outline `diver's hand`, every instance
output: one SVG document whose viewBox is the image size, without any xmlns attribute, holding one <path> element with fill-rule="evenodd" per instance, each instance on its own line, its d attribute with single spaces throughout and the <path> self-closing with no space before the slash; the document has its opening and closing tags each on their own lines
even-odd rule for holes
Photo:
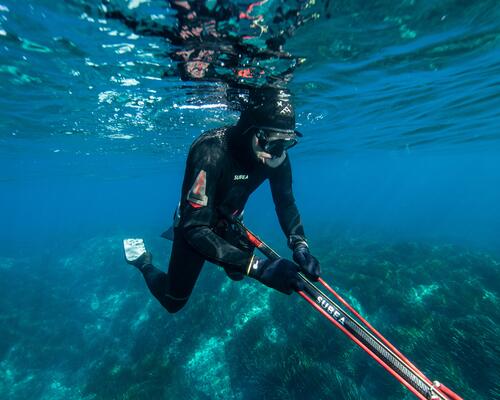
<svg viewBox="0 0 500 400">
<path fill-rule="evenodd" d="M 303 288 L 302 283 L 298 275 L 298 266 L 293 262 L 289 260 L 281 258 L 277 260 L 260 259 L 253 257 L 250 263 L 248 271 L 248 275 L 258 280 L 269 287 L 289 295 L 294 291 L 302 290 Z"/>
<path fill-rule="evenodd" d="M 141 270 L 144 266 L 148 265 L 152 265 L 153 256 L 152 255 L 149 251 L 144 252 L 140 257 L 133 261 L 130 261 L 126 260 L 128 264 L 132 265 L 136 267 Z"/>
<path fill-rule="evenodd" d="M 300 268 L 306 275 L 310 279 L 314 281 L 318 281 L 321 271 L 319 261 L 315 257 L 310 254 L 308 246 L 304 243 L 300 243 L 295 246 L 293 253 L 293 260 L 298 264 Z"/>
</svg>

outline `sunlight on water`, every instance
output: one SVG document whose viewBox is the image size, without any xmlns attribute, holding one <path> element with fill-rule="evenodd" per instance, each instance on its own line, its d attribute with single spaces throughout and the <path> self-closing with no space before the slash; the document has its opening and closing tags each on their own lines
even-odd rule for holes
<svg viewBox="0 0 500 400">
<path fill-rule="evenodd" d="M 42 149 L 68 132 L 73 132 L 74 140 L 66 143 L 64 151 L 74 153 L 83 144 L 116 134 L 134 137 L 134 148 L 143 152 L 166 150 L 176 160 L 176 152 L 166 142 L 181 150 L 190 143 L 192 129 L 206 129 L 231 116 L 225 110 L 239 109 L 233 91 L 244 91 L 244 87 L 263 84 L 291 85 L 300 112 L 298 121 L 306 135 L 304 150 L 320 146 L 332 152 L 358 149 L 451 149 L 458 146 L 497 146 L 498 92 L 498 7 L 495 2 L 485 1 L 469 5 L 403 2 L 393 10 L 381 1 L 369 9 L 354 2 L 287 2 L 286 6 L 271 2 L 250 6 L 247 2 L 225 4 L 222 8 L 227 15 L 202 24 L 189 33 L 185 25 L 177 27 L 175 17 L 188 18 L 181 8 L 169 10 L 163 1 L 116 1 L 103 4 L 79 1 L 57 4 L 41 1 L 32 3 L 1 4 L 0 73 L 3 77 L 1 106 L 2 140 L 10 148 L 21 149 L 20 139 L 36 137 Z M 95 142 L 90 151 L 128 152 L 128 147 Z"/>
</svg>

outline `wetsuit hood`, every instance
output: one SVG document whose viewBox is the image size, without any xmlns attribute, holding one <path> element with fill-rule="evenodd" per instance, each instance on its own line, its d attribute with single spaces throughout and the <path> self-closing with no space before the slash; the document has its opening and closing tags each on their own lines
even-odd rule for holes
<svg viewBox="0 0 500 400">
<path fill-rule="evenodd" d="M 239 125 L 247 127 L 254 126 L 260 128 L 273 129 L 302 137 L 301 133 L 295 130 L 295 112 L 289 91 L 284 89 L 268 88 L 260 88 L 250 92 L 248 105 L 243 111 L 240 118 Z"/>
<path fill-rule="evenodd" d="M 237 125 L 230 130 L 229 135 L 229 140 L 230 148 L 236 158 L 241 162 L 247 166 L 254 166 L 257 162 L 252 146 L 253 135 L 256 129 L 263 128 L 267 131 L 275 131 L 281 134 L 287 134 L 302 137 L 301 133 L 295 130 L 295 113 L 290 94 L 287 90 L 274 88 L 260 88 L 250 91 L 248 104 L 243 110 Z"/>
<path fill-rule="evenodd" d="M 257 164 L 257 160 L 255 157 L 252 146 L 252 142 L 253 136 L 251 132 L 250 126 L 243 125 L 239 123 L 235 126 L 230 128 L 228 134 L 228 143 L 229 149 L 234 159 L 240 164 L 250 170 L 254 168 Z"/>
</svg>

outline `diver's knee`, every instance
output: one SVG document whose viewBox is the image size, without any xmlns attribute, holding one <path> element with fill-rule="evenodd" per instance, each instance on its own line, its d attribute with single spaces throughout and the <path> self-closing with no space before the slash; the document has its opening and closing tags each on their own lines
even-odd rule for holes
<svg viewBox="0 0 500 400">
<path fill-rule="evenodd" d="M 188 298 L 182 299 L 168 298 L 168 296 L 166 300 L 163 304 L 164 308 L 171 314 L 175 314 L 179 311 L 187 304 Z"/>
<path fill-rule="evenodd" d="M 233 269 L 227 268 L 229 267 L 224 267 L 224 270 L 228 277 L 233 280 L 235 281 L 239 281 L 243 279 L 244 278 L 244 274 L 240 271 Z"/>
<path fill-rule="evenodd" d="M 174 304 L 170 304 L 165 307 L 170 314 L 174 314 L 181 310 L 185 305 L 188 302 L 185 302 L 180 304 L 178 303 Z"/>
</svg>

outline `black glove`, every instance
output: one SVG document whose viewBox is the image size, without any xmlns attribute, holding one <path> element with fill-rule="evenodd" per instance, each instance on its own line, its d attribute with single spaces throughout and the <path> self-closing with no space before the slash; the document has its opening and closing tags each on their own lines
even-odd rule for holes
<svg viewBox="0 0 500 400">
<path fill-rule="evenodd" d="M 251 261 L 249 266 L 248 275 L 258 280 L 267 286 L 286 294 L 290 294 L 295 290 L 302 290 L 303 288 L 302 283 L 298 275 L 298 267 L 296 264 L 289 260 L 281 258 L 277 260 L 261 259 L 254 257 Z"/>
<path fill-rule="evenodd" d="M 294 249 L 293 254 L 293 259 L 299 266 L 301 271 L 305 273 L 308 278 L 314 281 L 318 281 L 321 271 L 319 261 L 315 257 L 310 254 L 308 246 L 303 242 L 297 244 Z"/>
<path fill-rule="evenodd" d="M 127 263 L 132 265 L 136 267 L 140 270 L 142 271 L 143 268 L 148 265 L 152 265 L 152 261 L 153 257 L 151 253 L 147 251 L 140 256 L 140 257 L 133 261 L 128 261 L 127 259 Z"/>
</svg>

